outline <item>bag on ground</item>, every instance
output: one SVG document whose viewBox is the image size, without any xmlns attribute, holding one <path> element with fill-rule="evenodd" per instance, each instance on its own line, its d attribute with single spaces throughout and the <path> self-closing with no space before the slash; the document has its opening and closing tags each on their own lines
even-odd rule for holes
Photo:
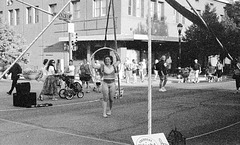
<svg viewBox="0 0 240 145">
<path fill-rule="evenodd" d="M 169 145 L 186 145 L 186 139 L 182 134 L 181 132 L 177 131 L 176 127 L 173 131 L 172 129 L 171 131 L 168 135 L 167 139 L 169 143 Z"/>
</svg>

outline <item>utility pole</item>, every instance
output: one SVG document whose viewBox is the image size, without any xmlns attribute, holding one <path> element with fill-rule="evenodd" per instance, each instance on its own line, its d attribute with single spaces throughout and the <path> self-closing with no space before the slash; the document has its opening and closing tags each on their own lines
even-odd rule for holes
<svg viewBox="0 0 240 145">
<path fill-rule="evenodd" d="M 73 48 L 72 41 L 72 33 L 69 33 L 69 60 L 72 60 L 72 52 Z"/>
<path fill-rule="evenodd" d="M 153 69 L 151 69 L 152 63 L 152 42 L 151 38 L 152 40 L 151 34 L 152 26 L 151 28 L 152 23 L 151 25 L 150 5 L 151 7 L 150 2 L 150 0 L 148 0 L 148 67 L 149 65 L 148 70 L 148 134 L 152 134 L 152 79 L 151 81 L 152 74 L 151 70 Z"/>
</svg>

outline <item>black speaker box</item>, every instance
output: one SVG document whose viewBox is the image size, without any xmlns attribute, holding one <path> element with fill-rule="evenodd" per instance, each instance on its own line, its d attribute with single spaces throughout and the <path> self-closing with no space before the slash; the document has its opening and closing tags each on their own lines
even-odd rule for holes
<svg viewBox="0 0 240 145">
<path fill-rule="evenodd" d="M 24 107 L 29 107 L 36 106 L 36 101 L 37 103 L 36 98 L 36 92 L 29 92 L 31 93 L 23 94 L 13 93 L 13 106 Z"/>
<path fill-rule="evenodd" d="M 29 94 L 30 93 L 31 85 L 30 87 L 30 82 L 23 82 L 21 83 L 17 83 L 16 88 L 16 93 L 20 95 L 23 94 Z"/>
</svg>

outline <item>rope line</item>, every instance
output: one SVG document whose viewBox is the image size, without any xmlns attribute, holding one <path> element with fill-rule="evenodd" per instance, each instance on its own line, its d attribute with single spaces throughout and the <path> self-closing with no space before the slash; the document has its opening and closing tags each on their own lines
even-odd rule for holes
<svg viewBox="0 0 240 145">
<path fill-rule="evenodd" d="M 215 130 L 205 133 L 191 137 L 185 139 L 188 140 L 190 140 L 204 136 L 211 134 L 216 132 L 221 131 L 225 129 L 229 128 L 236 125 L 240 124 L 240 121 L 237 122 L 229 125 Z"/>
</svg>

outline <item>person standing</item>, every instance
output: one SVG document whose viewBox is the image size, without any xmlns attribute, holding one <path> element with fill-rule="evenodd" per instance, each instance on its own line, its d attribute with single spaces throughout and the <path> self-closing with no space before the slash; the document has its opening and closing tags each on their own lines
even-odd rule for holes
<svg viewBox="0 0 240 145">
<path fill-rule="evenodd" d="M 91 73 L 89 64 L 88 64 L 86 59 L 83 59 L 83 62 L 80 66 L 79 73 L 79 77 L 82 82 L 83 85 L 86 84 L 86 87 L 85 88 L 87 89 L 86 93 L 87 93 L 91 92 L 89 90 L 89 82 L 91 79 Z"/>
<path fill-rule="evenodd" d="M 44 82 L 42 90 L 39 96 L 39 100 L 43 101 L 44 97 L 43 95 L 51 95 L 53 101 L 57 100 L 56 96 L 57 94 L 57 78 L 55 77 L 56 71 L 55 66 L 55 62 L 54 60 L 50 60 L 46 68 L 47 74 L 47 76 Z"/>
<path fill-rule="evenodd" d="M 47 72 L 46 67 L 47 67 L 48 59 L 44 59 L 43 64 L 43 68 L 42 66 L 41 70 L 39 74 L 39 77 L 36 79 L 39 81 L 43 81 L 44 82 L 47 76 Z"/>
<path fill-rule="evenodd" d="M 22 72 L 22 69 L 20 65 L 16 62 L 10 69 L 8 73 L 7 72 L 8 76 L 11 72 L 11 78 L 12 82 L 11 89 L 6 93 L 9 95 L 11 95 L 13 90 L 14 90 L 15 87 L 16 89 L 16 85 L 19 78 Z M 13 61 L 12 59 L 12 61 L 11 64 Z"/>
<path fill-rule="evenodd" d="M 156 66 L 159 61 L 160 60 L 156 59 L 153 66 L 154 73 L 155 77 L 154 75 L 154 80 L 157 80 L 158 72 L 158 71 L 156 67 Z"/>
<path fill-rule="evenodd" d="M 169 51 L 167 54 L 166 64 L 167 62 L 167 70 L 169 74 L 171 73 L 172 65 L 172 61 Z"/>
<path fill-rule="evenodd" d="M 73 64 L 73 60 L 69 60 L 69 65 L 67 71 L 66 69 L 66 74 L 69 78 L 74 80 L 75 76 L 75 66 Z"/>
<path fill-rule="evenodd" d="M 104 62 L 105 63 L 101 64 L 100 70 L 101 68 L 102 80 L 102 90 L 103 96 L 102 100 L 103 112 L 103 117 L 106 118 L 111 115 L 112 111 L 113 99 L 115 95 L 116 89 L 116 83 L 115 83 L 117 67 L 120 63 L 120 59 L 118 55 L 116 55 L 116 61 L 117 62 L 113 63 L 113 57 L 108 55 L 104 57 Z M 109 101 L 109 111 L 107 111 L 107 104 Z M 93 67 L 95 68 L 99 68 L 98 67 L 94 65 L 94 63 L 93 62 Z"/>
<path fill-rule="evenodd" d="M 132 68 L 133 82 L 134 83 L 138 82 L 137 81 L 137 71 L 138 65 L 135 59 L 133 59 L 132 62 L 132 67 L 130 68 Z"/>
<path fill-rule="evenodd" d="M 164 54 L 160 59 L 160 60 L 156 65 L 156 69 L 157 69 L 160 80 L 159 86 L 159 90 L 160 92 L 164 92 L 166 91 L 165 87 L 167 82 L 167 68 L 166 57 Z"/>
<path fill-rule="evenodd" d="M 139 68 L 139 73 L 140 79 L 143 83 L 145 78 L 146 72 L 146 63 L 144 58 L 141 62 L 140 61 L 138 66 Z"/>
<path fill-rule="evenodd" d="M 195 78 L 194 83 L 199 83 L 199 75 L 201 72 L 201 65 L 199 64 L 197 59 L 195 59 L 194 62 L 193 69 L 195 72 Z"/>
<path fill-rule="evenodd" d="M 236 87 L 236 92 L 234 93 L 239 93 L 240 83 L 240 62 L 237 62 L 235 66 L 234 64 L 234 73 L 233 78 L 235 79 Z"/>
<path fill-rule="evenodd" d="M 126 83 L 129 83 L 130 82 L 130 78 L 132 73 L 131 63 L 129 59 L 130 58 L 126 58 L 126 60 L 124 64 L 125 75 L 126 79 Z"/>
<path fill-rule="evenodd" d="M 219 59 L 216 66 L 217 67 L 216 70 L 217 78 L 219 79 L 216 81 L 222 81 L 223 67 L 223 65 Z"/>
</svg>

